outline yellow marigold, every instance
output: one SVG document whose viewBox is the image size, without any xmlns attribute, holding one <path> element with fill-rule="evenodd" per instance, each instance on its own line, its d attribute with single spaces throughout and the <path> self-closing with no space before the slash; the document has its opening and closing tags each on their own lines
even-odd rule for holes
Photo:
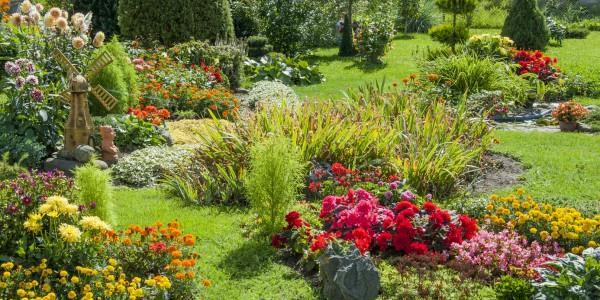
<svg viewBox="0 0 600 300">
<path fill-rule="evenodd" d="M 83 216 L 79 223 L 81 225 L 83 229 L 88 230 L 111 230 L 112 228 L 106 222 L 102 221 L 99 217 L 95 216 Z"/>
<path fill-rule="evenodd" d="M 588 242 L 588 247 L 594 248 L 598 247 L 598 244 L 594 241 L 593 240 Z"/>
<path fill-rule="evenodd" d="M 13 270 L 12 269 L 14 266 L 15 265 L 11 262 L 7 262 L 0 265 L 0 267 L 1 267 L 7 271 Z"/>
<path fill-rule="evenodd" d="M 77 296 L 76 292 L 74 291 L 69 291 L 67 295 L 68 299 L 75 299 Z"/>
<path fill-rule="evenodd" d="M 81 237 L 81 232 L 77 227 L 67 224 L 62 223 L 59 227 L 59 231 L 61 238 L 65 241 L 69 243 L 74 243 L 79 241 Z"/>
<path fill-rule="evenodd" d="M 77 284 L 80 282 L 80 281 L 78 277 L 74 276 L 72 277 L 71 277 L 70 281 L 72 282 L 70 283 Z"/>
<path fill-rule="evenodd" d="M 533 234 L 536 234 L 537 232 L 537 228 L 533 227 L 531 228 L 530 228 L 529 232 Z"/>
</svg>

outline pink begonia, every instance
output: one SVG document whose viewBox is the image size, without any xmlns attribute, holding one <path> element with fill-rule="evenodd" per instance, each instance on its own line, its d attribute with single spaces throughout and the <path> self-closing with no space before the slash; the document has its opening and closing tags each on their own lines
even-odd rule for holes
<svg viewBox="0 0 600 300">
<path fill-rule="evenodd" d="M 553 243 L 541 245 L 536 241 L 529 243 L 526 238 L 512 231 L 506 230 L 496 233 L 481 230 L 474 238 L 459 245 L 454 243 L 451 248 L 457 261 L 463 263 L 481 267 L 495 273 L 532 277 L 536 277 L 535 268 L 539 267 L 544 263 L 558 256 L 562 255 L 562 251 L 557 243 Z"/>
</svg>

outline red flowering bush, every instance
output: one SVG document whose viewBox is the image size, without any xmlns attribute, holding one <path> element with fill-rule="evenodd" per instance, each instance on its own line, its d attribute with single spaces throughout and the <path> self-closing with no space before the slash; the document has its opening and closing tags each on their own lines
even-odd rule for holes
<svg viewBox="0 0 600 300">
<path fill-rule="evenodd" d="M 341 239 L 355 244 L 362 254 L 368 251 L 395 251 L 404 254 L 423 254 L 448 250 L 453 243 L 459 244 L 474 237 L 479 229 L 476 221 L 465 215 L 456 215 L 441 209 L 431 202 L 427 202 L 420 208 L 408 200 L 399 201 L 392 209 L 381 205 L 376 197 L 364 190 L 360 189 L 356 191 L 350 190 L 346 196 L 328 196 L 324 199 L 320 213 L 320 218 L 324 221 L 323 231 L 316 231 L 300 218 L 299 214 L 295 212 L 290 213 L 286 218 L 288 226 L 283 233 L 273 237 L 273 246 L 280 247 L 292 244 L 294 251 L 300 253 L 299 247 L 306 246 L 313 252 L 319 251 L 325 248 L 331 239 Z"/>
<path fill-rule="evenodd" d="M 556 67 L 557 62 L 557 58 L 553 58 L 546 56 L 539 50 L 534 52 L 522 51 L 515 52 L 513 59 L 519 66 L 518 73 L 521 75 L 531 73 L 536 74 L 541 81 L 545 82 L 549 82 L 558 78 L 561 73 L 560 68 Z"/>
<path fill-rule="evenodd" d="M 134 108 L 129 108 L 128 113 L 138 118 L 138 119 L 150 122 L 155 125 L 159 125 L 163 124 L 165 120 L 169 119 L 171 115 L 168 109 L 157 109 L 155 106 L 149 105 L 147 106 L 142 106 Z"/>
</svg>

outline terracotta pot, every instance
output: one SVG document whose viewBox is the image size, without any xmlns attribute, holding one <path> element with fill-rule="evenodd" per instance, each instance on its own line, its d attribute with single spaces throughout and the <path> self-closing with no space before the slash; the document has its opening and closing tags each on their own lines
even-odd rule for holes
<svg viewBox="0 0 600 300">
<path fill-rule="evenodd" d="M 559 121 L 559 126 L 561 131 L 566 132 L 571 132 L 576 131 L 578 127 L 578 123 L 575 121 Z"/>
</svg>

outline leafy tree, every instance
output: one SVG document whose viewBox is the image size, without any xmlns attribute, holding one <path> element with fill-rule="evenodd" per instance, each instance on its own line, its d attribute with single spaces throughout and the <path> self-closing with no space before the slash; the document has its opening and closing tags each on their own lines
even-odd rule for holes
<svg viewBox="0 0 600 300">
<path fill-rule="evenodd" d="M 544 17 L 537 4 L 537 0 L 513 0 L 512 4 L 502 30 L 502 35 L 509 37 L 513 40 L 518 48 L 527 49 L 534 49 L 541 50 L 545 48 L 549 40 L 549 31 Z"/>
<path fill-rule="evenodd" d="M 459 15 L 466 15 L 474 11 L 476 7 L 476 3 L 475 0 L 437 0 L 436 5 L 444 12 L 452 15 L 452 36 L 457 36 L 458 28 L 457 22 Z M 450 39 L 451 43 L 450 45 L 454 51 L 455 45 L 460 39 L 454 38 Z"/>
<path fill-rule="evenodd" d="M 264 23 L 264 30 L 265 34 L 275 51 L 283 53 L 290 56 L 294 55 L 303 50 L 302 41 L 303 37 L 301 28 L 305 21 L 305 17 L 309 12 L 311 8 L 310 1 L 306 0 L 262 0 L 259 11 Z"/>
<path fill-rule="evenodd" d="M 353 28 L 350 15 L 346 14 L 344 17 L 344 25 L 342 34 L 342 38 L 339 51 L 339 56 L 352 56 L 356 54 L 356 50 L 354 44 L 354 39 Z"/>
</svg>

